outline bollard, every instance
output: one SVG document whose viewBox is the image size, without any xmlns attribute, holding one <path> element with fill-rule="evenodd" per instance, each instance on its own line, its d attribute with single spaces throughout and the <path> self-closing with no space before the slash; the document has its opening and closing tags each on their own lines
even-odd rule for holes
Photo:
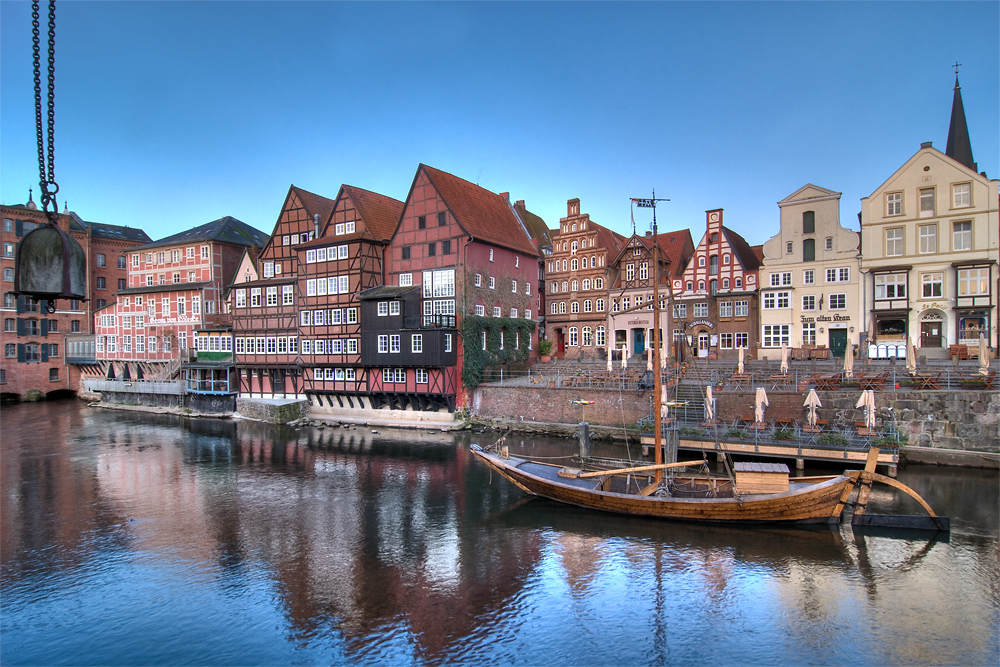
<svg viewBox="0 0 1000 667">
<path fill-rule="evenodd" d="M 803 458 L 796 458 L 795 460 L 795 464 L 796 470 L 804 470 L 805 466 L 805 462 Z"/>
</svg>

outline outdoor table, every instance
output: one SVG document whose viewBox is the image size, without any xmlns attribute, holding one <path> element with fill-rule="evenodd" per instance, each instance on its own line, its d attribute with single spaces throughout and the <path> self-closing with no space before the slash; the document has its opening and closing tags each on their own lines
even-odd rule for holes
<svg viewBox="0 0 1000 667">
<path fill-rule="evenodd" d="M 917 389 L 940 389 L 939 381 L 941 373 L 936 374 L 918 375 L 912 376 L 913 381 L 917 383 Z"/>
<path fill-rule="evenodd" d="M 871 376 L 861 376 L 857 377 L 861 390 L 879 390 L 883 388 L 885 383 L 885 375 L 873 375 Z"/>
<path fill-rule="evenodd" d="M 829 376 L 820 376 L 816 378 L 817 390 L 829 390 L 838 389 L 841 379 L 840 375 L 831 375 Z"/>
<path fill-rule="evenodd" d="M 778 389 L 783 386 L 787 385 L 789 380 L 790 376 L 786 374 L 780 375 L 773 375 L 769 378 L 772 389 Z"/>
</svg>

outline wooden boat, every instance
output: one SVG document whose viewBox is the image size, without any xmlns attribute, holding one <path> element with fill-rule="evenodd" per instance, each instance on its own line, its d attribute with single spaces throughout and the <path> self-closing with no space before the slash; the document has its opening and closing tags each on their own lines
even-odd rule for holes
<svg viewBox="0 0 1000 667">
<path fill-rule="evenodd" d="M 949 530 L 948 517 L 938 517 L 918 494 L 899 482 L 875 473 L 879 450 L 871 447 L 864 470 L 829 476 L 789 478 L 788 468 L 783 464 L 735 463 L 735 474 L 715 478 L 708 474 L 707 461 L 681 462 L 664 462 L 661 409 L 654 410 L 655 464 L 621 467 L 617 469 L 586 471 L 511 456 L 501 437 L 488 451 L 472 444 L 472 453 L 494 470 L 527 493 L 580 507 L 628 515 L 710 522 L 838 523 L 855 487 L 860 488 L 852 521 L 857 524 L 887 526 L 899 523 L 907 528 Z M 867 502 L 873 481 L 883 482 L 914 496 L 930 517 L 901 517 L 866 515 Z M 659 322 L 660 309 L 655 204 L 655 191 L 653 199 L 635 200 L 641 206 L 653 208 L 653 322 Z M 654 396 L 664 405 L 669 405 L 661 392 L 659 327 L 653 327 L 653 354 Z M 702 467 L 702 473 L 673 474 L 676 469 Z M 672 458 L 676 458 L 676 449 L 671 449 Z"/>
<path fill-rule="evenodd" d="M 839 523 L 852 492 L 858 485 L 862 488 L 855 506 L 855 523 L 875 526 L 870 514 L 865 520 L 865 507 L 872 482 L 877 481 L 888 484 L 913 496 L 928 513 L 929 517 L 900 517 L 908 528 L 945 530 L 949 528 L 947 517 L 938 517 L 916 492 L 893 479 L 874 473 L 879 449 L 871 448 L 865 470 L 848 471 L 840 475 L 792 478 L 787 480 L 788 490 L 774 493 L 742 493 L 739 467 L 734 480 L 701 474 L 674 475 L 665 486 L 651 477 L 654 471 L 682 468 L 704 467 L 707 462 L 699 461 L 642 466 L 586 472 L 576 469 L 510 456 L 504 447 L 496 451 L 487 451 L 477 445 L 471 445 L 473 454 L 496 472 L 529 494 L 585 508 L 628 515 L 708 522 L 772 523 L 802 524 L 817 523 Z M 752 480 L 753 470 L 750 466 L 746 487 L 752 490 L 758 483 Z M 877 525 L 893 525 L 891 520 L 885 518 Z"/>
</svg>

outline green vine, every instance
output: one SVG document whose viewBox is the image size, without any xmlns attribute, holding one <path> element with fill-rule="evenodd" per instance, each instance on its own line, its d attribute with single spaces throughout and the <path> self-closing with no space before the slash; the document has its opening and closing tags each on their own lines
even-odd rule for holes
<svg viewBox="0 0 1000 667">
<path fill-rule="evenodd" d="M 528 359 L 531 336 L 536 328 L 536 322 L 522 318 L 498 318 L 475 316 L 464 316 L 459 326 L 464 343 L 462 382 L 466 387 L 473 388 L 481 383 L 485 368 L 523 362 Z M 481 334 L 486 331 L 486 350 L 482 349 Z M 500 347 L 501 331 L 504 332 L 504 348 Z M 519 335 L 520 346 L 515 345 Z"/>
</svg>

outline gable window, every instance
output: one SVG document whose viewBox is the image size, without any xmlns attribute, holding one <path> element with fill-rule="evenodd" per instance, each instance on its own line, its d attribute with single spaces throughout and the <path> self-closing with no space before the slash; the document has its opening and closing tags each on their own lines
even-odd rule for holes
<svg viewBox="0 0 1000 667">
<path fill-rule="evenodd" d="M 446 226 L 447 222 L 447 217 L 446 212 L 442 211 L 437 213 L 438 219 L 438 227 Z"/>
<path fill-rule="evenodd" d="M 886 210 L 886 216 L 902 215 L 902 192 L 894 192 L 885 194 Z"/>
<path fill-rule="evenodd" d="M 971 183 L 962 183 L 953 185 L 953 207 L 958 208 L 972 206 L 971 195 Z"/>
<path fill-rule="evenodd" d="M 401 248 L 401 259 L 406 260 L 410 259 L 411 255 L 410 246 L 405 246 Z"/>
<path fill-rule="evenodd" d="M 833 250 L 833 237 L 826 237 L 825 242 L 825 249 L 828 250 Z"/>
<path fill-rule="evenodd" d="M 786 254 L 792 254 L 794 250 L 794 245 L 792 241 L 788 241 L 790 242 L 786 242 Z"/>
<path fill-rule="evenodd" d="M 802 246 L 803 260 L 804 262 L 815 261 L 816 252 L 815 249 L 815 239 L 810 238 L 808 239 L 803 239 Z"/>
<path fill-rule="evenodd" d="M 924 188 L 919 191 L 919 217 L 933 217 L 935 210 L 935 192 L 933 188 Z"/>
<path fill-rule="evenodd" d="M 712 255 L 709 259 L 709 275 L 717 275 L 719 266 L 718 259 L 718 255 Z"/>
<path fill-rule="evenodd" d="M 808 234 L 815 233 L 815 211 L 805 211 L 803 214 L 803 233 Z"/>
<path fill-rule="evenodd" d="M 426 217 L 424 216 L 418 216 L 418 229 L 425 229 L 426 227 Z"/>
<path fill-rule="evenodd" d="M 451 249 L 451 240 L 443 240 L 442 243 L 442 254 L 451 254 L 452 250 Z"/>
<path fill-rule="evenodd" d="M 436 243 L 429 243 L 427 246 L 427 255 L 430 256 L 435 256 L 436 254 Z"/>
</svg>

